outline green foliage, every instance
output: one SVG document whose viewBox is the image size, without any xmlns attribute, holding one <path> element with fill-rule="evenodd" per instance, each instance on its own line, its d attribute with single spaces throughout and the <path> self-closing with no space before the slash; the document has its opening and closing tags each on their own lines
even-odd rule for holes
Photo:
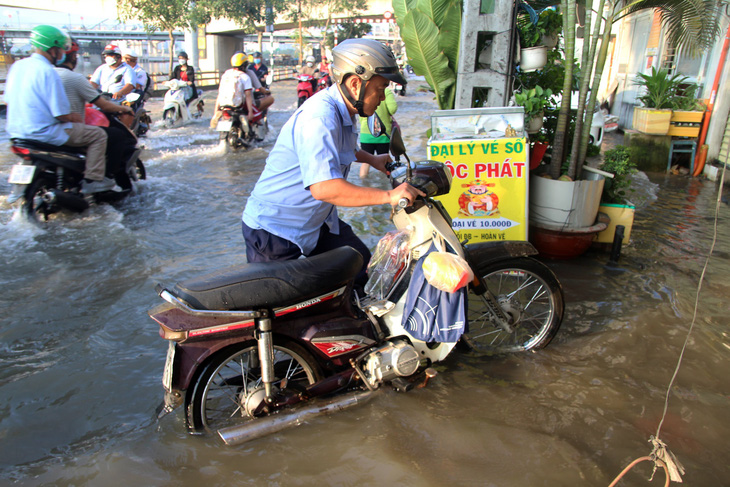
<svg viewBox="0 0 730 487">
<path fill-rule="evenodd" d="M 671 109 L 675 98 L 681 85 L 686 82 L 687 77 L 678 75 L 670 76 L 667 70 L 662 69 L 657 70 L 653 67 L 650 75 L 639 73 L 635 82 L 637 86 L 645 87 L 646 93 L 638 98 L 647 108 L 666 109 Z"/>
<path fill-rule="evenodd" d="M 526 121 L 543 112 L 544 112 L 545 108 L 551 106 L 550 97 L 553 95 L 551 89 L 544 89 L 538 85 L 533 88 L 527 89 L 521 92 L 515 93 L 515 103 L 519 106 L 524 107 Z"/>
<path fill-rule="evenodd" d="M 533 24 L 528 21 L 523 23 L 518 24 L 518 33 L 520 41 L 520 46 L 522 49 L 534 47 L 541 45 L 542 34 L 544 36 L 544 30 L 538 26 L 540 24 Z"/>
<path fill-rule="evenodd" d="M 424 76 L 435 95 L 440 109 L 453 109 L 454 105 L 461 27 L 461 2 L 457 0 L 393 0 L 392 4 L 402 39 L 405 45 L 409 63 L 416 74 Z"/>
<path fill-rule="evenodd" d="M 672 110 L 695 111 L 704 111 L 706 108 L 704 103 L 696 98 L 696 96 L 699 86 L 695 84 L 691 84 L 678 90 L 675 96 L 672 100 Z"/>
<path fill-rule="evenodd" d="M 361 23 L 344 22 L 334 26 L 337 31 L 337 39 L 339 43 L 347 39 L 356 38 L 360 38 L 369 33 L 372 29 L 371 24 Z M 325 43 L 329 48 L 334 47 L 334 32 L 327 32 Z"/>
<path fill-rule="evenodd" d="M 612 149 L 605 152 L 603 161 L 599 168 L 604 171 L 614 174 L 614 178 L 606 180 L 602 196 L 603 203 L 625 204 L 628 190 L 630 192 L 631 176 L 637 172 L 636 164 L 632 161 L 630 148 L 620 145 Z"/>
<path fill-rule="evenodd" d="M 556 9 L 548 8 L 540 13 L 538 20 L 538 27 L 545 35 L 550 36 L 561 33 L 563 26 L 563 21 L 562 16 Z"/>
</svg>

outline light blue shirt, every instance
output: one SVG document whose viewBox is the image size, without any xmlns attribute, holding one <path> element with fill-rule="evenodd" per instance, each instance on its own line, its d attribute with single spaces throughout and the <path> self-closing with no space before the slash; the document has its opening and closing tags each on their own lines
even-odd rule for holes
<svg viewBox="0 0 730 487">
<path fill-rule="evenodd" d="M 290 118 L 282 128 L 275 145 L 267 159 L 265 167 L 245 207 L 242 218 L 246 225 L 254 229 L 262 229 L 297 244 L 304 255 L 309 255 L 316 247 L 321 226 L 326 222 L 332 233 L 339 234 L 338 216 L 336 207 L 332 204 L 316 200 L 308 189 L 313 184 L 334 179 L 346 179 L 358 147 L 359 124 L 355 116 L 350 115 L 336 84 L 318 93 L 304 103 Z"/>
<path fill-rule="evenodd" d="M 94 72 L 89 80 L 99 85 L 102 92 L 114 94 L 122 89 L 126 84 L 130 84 L 136 88 L 136 75 L 133 69 L 127 64 L 122 62 L 118 67 L 112 68 L 105 64 L 98 67 Z"/>
<path fill-rule="evenodd" d="M 56 145 L 64 145 L 70 136 L 64 130 L 71 127 L 71 123 L 60 122 L 56 117 L 70 114 L 70 106 L 61 79 L 51 63 L 40 54 L 34 53 L 29 57 L 12 64 L 8 74 L 4 95 L 7 106 L 7 118 L 6 131 L 11 138 L 25 138 Z"/>
</svg>

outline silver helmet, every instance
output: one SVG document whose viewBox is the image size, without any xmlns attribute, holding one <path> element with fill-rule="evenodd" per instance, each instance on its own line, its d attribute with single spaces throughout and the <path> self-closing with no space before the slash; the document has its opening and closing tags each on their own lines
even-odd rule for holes
<svg viewBox="0 0 730 487">
<path fill-rule="evenodd" d="M 376 40 L 359 38 L 361 39 L 348 39 L 337 45 L 332 51 L 333 61 L 330 67 L 330 71 L 335 82 L 340 88 L 341 93 L 353 106 L 361 117 L 367 116 L 363 111 L 366 87 L 369 81 L 375 76 L 380 76 L 404 86 L 406 82 L 400 72 L 395 57 L 389 48 Z M 345 78 L 351 74 L 358 76 L 362 80 L 357 101 L 347 89 L 342 89 Z"/>
<path fill-rule="evenodd" d="M 341 84 L 348 74 L 355 74 L 365 81 L 370 80 L 375 74 L 400 84 L 406 84 L 399 70 L 395 57 L 390 49 L 379 41 L 359 38 L 346 40 L 336 46 L 332 51 L 333 61 L 330 67 L 333 78 L 337 84 Z"/>
</svg>

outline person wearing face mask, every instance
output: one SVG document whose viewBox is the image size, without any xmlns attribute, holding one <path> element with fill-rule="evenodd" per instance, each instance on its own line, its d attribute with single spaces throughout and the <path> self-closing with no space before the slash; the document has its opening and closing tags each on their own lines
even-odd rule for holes
<svg viewBox="0 0 730 487">
<path fill-rule="evenodd" d="M 266 77 L 269 71 L 267 66 L 263 63 L 262 58 L 260 52 L 253 52 L 253 66 L 252 68 L 256 76 L 259 80 L 263 87 L 267 87 L 266 82 Z"/>
<path fill-rule="evenodd" d="M 110 93 L 113 100 L 121 103 L 125 96 L 130 93 L 135 89 L 136 81 L 136 76 L 132 68 L 122 61 L 122 54 L 120 48 L 113 44 L 105 45 L 102 55 L 105 63 L 97 68 L 90 78 L 90 82 L 93 87 L 99 89 L 104 93 Z"/>
<path fill-rule="evenodd" d="M 298 75 L 307 75 L 312 76 L 311 85 L 312 83 L 312 92 L 316 94 L 317 88 L 317 81 L 319 70 L 319 68 L 314 66 L 315 59 L 311 54 L 305 58 L 305 64 L 298 68 Z"/>
<path fill-rule="evenodd" d="M 54 68 L 55 64 L 65 61 L 66 53 L 71 47 L 70 37 L 62 30 L 49 25 L 38 25 L 32 29 L 30 39 L 35 52 L 29 57 L 16 62 L 12 65 L 7 77 L 5 89 L 5 98 L 7 102 L 7 118 L 6 131 L 12 139 L 28 139 L 58 146 L 67 145 L 78 147 L 87 147 L 86 156 L 86 164 L 82 186 L 82 193 L 94 193 L 113 189 L 115 185 L 114 179 L 105 178 L 106 166 L 105 152 L 107 144 L 107 134 L 100 128 L 84 124 L 81 115 L 71 111 L 70 104 L 60 77 Z"/>
<path fill-rule="evenodd" d="M 185 97 L 186 104 L 189 104 L 195 97 L 197 90 L 195 83 L 195 79 L 194 68 L 188 64 L 188 56 L 186 52 L 182 51 L 178 54 L 178 65 L 173 69 L 173 73 L 170 75 L 170 79 L 177 79 L 186 82 L 190 88 Z"/>
</svg>

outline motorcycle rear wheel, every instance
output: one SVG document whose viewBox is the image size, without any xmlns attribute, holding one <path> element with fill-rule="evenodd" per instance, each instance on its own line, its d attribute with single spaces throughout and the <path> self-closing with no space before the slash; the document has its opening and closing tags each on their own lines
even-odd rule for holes
<svg viewBox="0 0 730 487">
<path fill-rule="evenodd" d="M 44 193 L 56 187 L 55 181 L 52 177 L 43 175 L 33 180 L 26 189 L 23 207 L 23 210 L 30 220 L 35 221 L 39 221 L 41 216 L 43 221 L 47 221 L 49 215 L 58 211 L 60 209 L 55 205 L 50 205 L 44 201 L 42 197 Z"/>
<path fill-rule="evenodd" d="M 479 351 L 496 354 L 518 352 L 543 348 L 548 345 L 557 333 L 563 318 L 564 302 L 561 285 L 552 271 L 538 260 L 527 257 L 506 260 L 489 265 L 481 266 L 477 270 L 479 276 L 498 301 L 500 306 L 509 319 L 511 330 L 506 330 L 496 325 L 489 320 L 488 304 L 483 296 L 469 293 L 468 312 L 469 331 L 466 335 L 470 344 Z"/>
<path fill-rule="evenodd" d="M 192 389 L 192 396 L 187 409 L 188 426 L 197 433 L 214 432 L 218 429 L 256 419 L 247 413 L 245 408 L 248 400 L 253 404 L 262 399 L 263 387 L 258 359 L 257 342 L 251 341 L 235 346 L 219 356 L 208 364 Z M 310 354 L 297 344 L 288 342 L 276 342 L 274 346 L 274 360 L 275 388 L 299 391 L 323 378 L 321 369 Z"/>
</svg>

